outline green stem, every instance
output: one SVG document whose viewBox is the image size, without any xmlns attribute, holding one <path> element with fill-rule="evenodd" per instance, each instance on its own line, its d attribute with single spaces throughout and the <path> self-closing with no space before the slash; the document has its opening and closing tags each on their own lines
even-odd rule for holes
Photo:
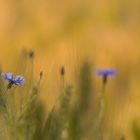
<svg viewBox="0 0 140 140">
<path fill-rule="evenodd" d="M 106 84 L 103 82 L 102 87 L 102 88 L 99 98 L 99 111 L 96 122 L 95 123 L 95 131 L 96 139 L 98 140 L 102 140 L 103 138 L 102 130 L 101 129 L 101 125 L 103 118 L 105 107 L 104 99 L 105 89 Z"/>
</svg>

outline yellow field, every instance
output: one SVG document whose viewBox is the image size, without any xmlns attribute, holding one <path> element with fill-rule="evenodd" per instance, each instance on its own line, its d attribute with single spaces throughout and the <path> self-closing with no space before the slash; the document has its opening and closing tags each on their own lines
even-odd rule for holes
<svg viewBox="0 0 140 140">
<path fill-rule="evenodd" d="M 133 140 L 132 133 L 132 125 L 135 118 L 139 123 L 140 117 L 140 59 L 140 1 L 138 0 L 94 0 L 33 0 L 0 0 L 0 62 L 1 66 L 4 71 L 15 71 L 15 68 L 17 60 L 21 54 L 21 51 L 25 48 L 33 49 L 35 52 L 34 71 L 36 81 L 38 78 L 39 72 L 43 70 L 44 74 L 42 82 L 42 92 L 41 96 L 43 101 L 47 104 L 47 108 L 50 109 L 58 96 L 58 90 L 60 87 L 61 80 L 59 74 L 61 66 L 65 66 L 66 70 L 66 79 L 67 83 L 75 84 L 75 76 L 79 69 L 79 63 L 86 58 L 93 64 L 93 79 L 95 79 L 95 88 L 98 93 L 100 90 L 100 78 L 95 73 L 95 69 L 100 68 L 117 68 L 117 76 L 110 78 L 107 87 L 107 93 L 111 101 L 110 106 L 111 104 L 112 115 L 109 119 L 111 120 L 113 128 L 117 129 L 118 133 L 125 135 L 127 140 Z"/>
</svg>

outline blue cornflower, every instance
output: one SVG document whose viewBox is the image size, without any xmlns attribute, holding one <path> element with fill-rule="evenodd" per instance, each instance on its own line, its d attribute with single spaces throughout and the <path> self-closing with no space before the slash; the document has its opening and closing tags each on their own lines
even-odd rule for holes
<svg viewBox="0 0 140 140">
<path fill-rule="evenodd" d="M 99 75 L 105 76 L 106 75 L 107 76 L 112 75 L 116 75 L 116 70 L 114 69 L 98 69 L 97 71 L 96 69 L 96 74 Z"/>
<path fill-rule="evenodd" d="M 97 75 L 103 76 L 103 83 L 104 85 L 107 81 L 107 77 L 109 76 L 112 76 L 116 75 L 116 69 L 97 69 L 96 72 Z"/>
<path fill-rule="evenodd" d="M 11 88 L 13 84 L 18 85 L 22 85 L 24 83 L 24 79 L 23 76 L 18 75 L 14 77 L 15 76 L 11 73 L 2 73 L 2 77 L 6 80 L 8 80 L 8 88 Z"/>
</svg>

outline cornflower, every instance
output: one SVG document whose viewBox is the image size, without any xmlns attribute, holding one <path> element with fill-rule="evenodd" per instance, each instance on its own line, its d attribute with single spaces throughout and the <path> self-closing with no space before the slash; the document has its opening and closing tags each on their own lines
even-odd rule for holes
<svg viewBox="0 0 140 140">
<path fill-rule="evenodd" d="M 19 75 L 15 76 L 11 73 L 2 73 L 2 77 L 6 80 L 8 81 L 8 85 L 7 88 L 9 89 L 14 85 L 22 85 L 24 83 L 24 79 L 23 76 Z"/>
</svg>

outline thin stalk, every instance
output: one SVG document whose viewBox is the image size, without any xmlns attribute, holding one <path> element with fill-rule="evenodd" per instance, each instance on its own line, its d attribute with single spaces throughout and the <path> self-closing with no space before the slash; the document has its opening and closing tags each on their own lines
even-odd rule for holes
<svg viewBox="0 0 140 140">
<path fill-rule="evenodd" d="M 95 131 L 96 139 L 99 140 L 103 140 L 103 136 L 101 130 L 102 132 L 101 127 L 101 125 L 103 118 L 105 107 L 104 97 L 105 91 L 106 81 L 105 83 L 103 79 L 101 91 L 99 97 L 99 111 L 96 122 L 95 123 Z"/>
</svg>

